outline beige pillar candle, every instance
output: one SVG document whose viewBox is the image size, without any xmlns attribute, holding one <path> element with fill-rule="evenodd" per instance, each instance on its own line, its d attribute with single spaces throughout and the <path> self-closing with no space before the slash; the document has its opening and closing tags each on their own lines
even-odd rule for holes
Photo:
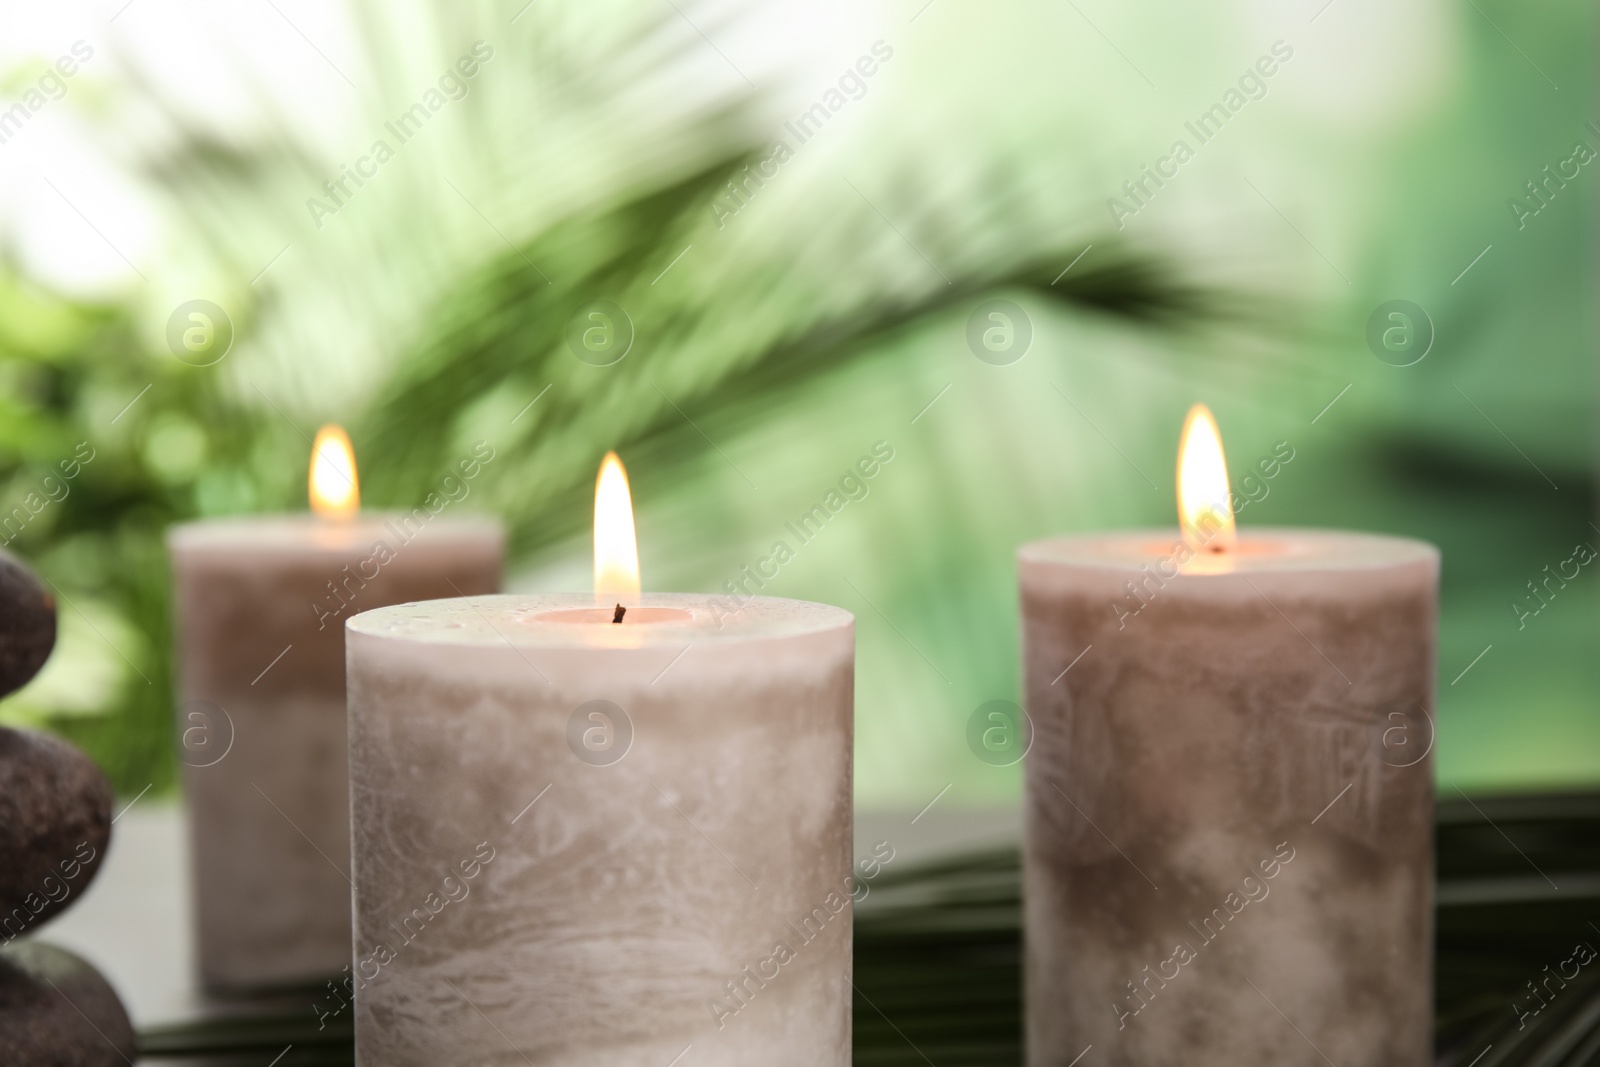
<svg viewBox="0 0 1600 1067">
<path fill-rule="evenodd" d="M 177 650 L 178 732 L 189 820 L 199 974 L 210 989 L 247 989 L 316 981 L 340 975 L 350 962 L 350 879 L 343 622 L 364 608 L 444 596 L 490 593 L 499 589 L 504 536 L 498 521 L 437 514 L 424 506 L 410 513 L 366 514 L 341 520 L 310 516 L 269 516 L 203 521 L 178 527 L 169 534 Z"/>
<path fill-rule="evenodd" d="M 690 1045 L 695 1065 L 847 1065 L 850 1054 L 853 619 L 839 608 L 762 597 L 720 626 L 709 596 L 648 596 L 617 625 L 585 595 L 505 596 L 392 607 L 357 615 L 348 625 L 352 814 L 356 885 L 357 1048 L 366 1067 L 435 1067 L 530 1060 L 544 1067 L 581 1064 L 664 1067 Z"/>
<path fill-rule="evenodd" d="M 367 611 L 348 622 L 352 819 L 356 885 L 356 1038 L 358 1061 L 370 1067 L 500 1064 L 735 1067 L 845 1067 L 851 1060 L 853 618 L 841 608 L 759 597 L 734 607 L 721 598 L 685 594 L 637 595 L 637 564 L 620 586 L 607 586 L 619 568 L 596 551 L 604 608 L 588 595 L 554 594 L 461 599 Z M 597 547 L 622 540 L 621 555 L 632 553 L 631 514 L 625 539 L 597 530 Z"/>
<path fill-rule="evenodd" d="M 1027 703 L 1034 735 L 1026 773 L 1026 1037 L 1031 1067 L 1061 1067 L 1091 1047 L 1095 1064 L 1337 1064 L 1341 1067 L 1420 1067 L 1430 1061 L 1432 996 L 1433 730 L 1437 550 L 1422 542 L 1354 533 L 1265 528 L 1233 538 L 1231 511 L 1213 534 L 1148 531 L 1037 542 L 1019 552 Z"/>
</svg>

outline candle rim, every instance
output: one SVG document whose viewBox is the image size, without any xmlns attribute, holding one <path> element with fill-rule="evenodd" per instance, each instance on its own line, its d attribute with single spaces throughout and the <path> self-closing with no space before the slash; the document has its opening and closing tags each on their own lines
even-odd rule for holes
<svg viewBox="0 0 1600 1067">
<path fill-rule="evenodd" d="M 169 551 L 186 553 L 247 551 L 264 555 L 345 555 L 353 547 L 365 550 L 381 539 L 394 553 L 434 549 L 462 543 L 505 542 L 505 525 L 495 516 L 478 513 L 429 514 L 426 522 L 416 519 L 413 512 L 397 509 L 365 510 L 347 518 L 327 517 L 308 512 L 277 512 L 205 517 L 173 525 L 166 530 L 165 540 Z M 399 518 L 411 518 L 416 529 L 410 541 L 402 541 L 386 523 Z"/>
<path fill-rule="evenodd" d="M 644 593 L 628 607 L 677 608 L 691 613 L 689 621 L 661 621 L 632 626 L 537 619 L 540 614 L 569 609 L 594 609 L 593 593 L 512 593 L 465 598 L 448 598 L 379 607 L 351 616 L 345 624 L 347 634 L 416 645 L 578 651 L 648 650 L 697 644 L 725 645 L 787 639 L 853 628 L 854 614 L 836 605 L 779 597 L 751 597 L 738 600 L 730 596 L 695 593 Z M 456 626 L 434 616 L 416 619 L 417 609 L 447 616 Z M 409 616 L 422 625 L 396 629 Z"/>
<path fill-rule="evenodd" d="M 1238 530 L 1238 549 L 1216 555 L 1233 559 L 1235 566 L 1229 570 L 1181 572 L 1182 579 L 1225 578 L 1242 574 L 1305 573 L 1320 571 L 1371 571 L 1409 564 L 1430 563 L 1437 567 L 1441 551 L 1429 542 L 1406 536 L 1333 528 L 1257 526 Z M 1017 557 L 1021 565 L 1081 567 L 1138 573 L 1145 566 L 1172 556 L 1183 544 L 1182 534 L 1175 527 L 1149 527 L 1073 534 L 1031 541 L 1019 547 Z M 1282 544 L 1304 547 L 1307 551 L 1262 552 L 1261 547 Z"/>
</svg>

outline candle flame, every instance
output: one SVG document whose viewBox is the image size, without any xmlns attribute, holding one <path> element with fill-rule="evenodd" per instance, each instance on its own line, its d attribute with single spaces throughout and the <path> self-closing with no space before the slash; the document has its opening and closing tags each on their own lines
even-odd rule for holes
<svg viewBox="0 0 1600 1067">
<path fill-rule="evenodd" d="M 596 484 L 594 520 L 594 591 L 597 605 L 607 606 L 626 600 L 637 601 L 641 587 L 633 511 L 626 471 L 615 452 L 608 452 L 601 465 Z"/>
<path fill-rule="evenodd" d="M 348 436 L 342 428 L 329 423 L 319 430 L 313 446 L 309 474 L 309 496 L 311 509 L 321 517 L 347 519 L 359 510 L 359 488 L 354 453 Z"/>
<path fill-rule="evenodd" d="M 1203 404 L 1196 404 L 1188 411 L 1180 441 L 1177 475 L 1177 500 L 1180 524 L 1185 542 L 1193 551 L 1226 552 L 1236 543 L 1236 530 L 1225 458 L 1219 430 L 1210 410 Z"/>
</svg>

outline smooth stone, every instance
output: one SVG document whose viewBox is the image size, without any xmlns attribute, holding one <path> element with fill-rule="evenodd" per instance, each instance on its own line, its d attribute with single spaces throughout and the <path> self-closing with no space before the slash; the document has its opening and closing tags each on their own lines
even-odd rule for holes
<svg viewBox="0 0 1600 1067">
<path fill-rule="evenodd" d="M 136 1059 L 136 1035 L 125 1009 L 113 988 L 91 965 L 70 952 L 45 944 L 22 942 L 0 949 L 0 1062 L 12 1067 L 123 1067 Z"/>
<path fill-rule="evenodd" d="M 105 776 L 89 758 L 66 741 L 44 734 L 0 728 L 0 937 L 7 941 L 23 933 L 30 933 L 77 898 L 91 882 L 105 853 L 111 830 L 112 790 Z"/>
<path fill-rule="evenodd" d="M 27 566 L 10 553 L 0 550 L 0 698 L 21 688 L 36 675 L 50 655 L 56 641 L 56 606 L 54 598 Z"/>
</svg>

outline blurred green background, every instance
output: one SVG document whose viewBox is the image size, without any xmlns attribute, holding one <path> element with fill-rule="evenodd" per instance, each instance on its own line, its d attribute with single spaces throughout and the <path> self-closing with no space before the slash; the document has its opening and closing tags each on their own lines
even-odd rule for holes
<svg viewBox="0 0 1600 1067">
<path fill-rule="evenodd" d="M 1019 794 L 1019 769 L 987 767 L 965 748 L 965 720 L 980 703 L 1019 697 L 1014 548 L 1026 539 L 1063 532 L 1173 523 L 1172 469 L 1183 412 L 1197 400 L 1214 408 L 1237 473 L 1286 440 L 1296 456 L 1241 522 L 1362 528 L 1428 538 L 1444 550 L 1437 772 L 1445 789 L 1556 788 L 1600 781 L 1596 578 L 1586 568 L 1533 617 L 1526 587 L 1586 543 L 1600 545 L 1591 483 L 1593 171 L 1574 147 L 1600 148 L 1592 100 L 1593 9 L 1577 2 L 1261 3 L 890 4 L 876 7 L 446 4 L 442 1 L 217 11 L 147 4 L 108 20 L 45 12 L 4 45 L 0 92 L 18 100 L 81 38 L 94 56 L 0 147 L 0 503 L 15 508 L 84 441 L 95 458 L 8 543 L 61 591 L 61 643 L 43 675 L 0 707 L 0 721 L 57 729 L 91 751 L 126 794 L 175 789 L 165 527 L 196 516 L 303 509 L 308 432 L 336 420 L 353 433 L 368 507 L 414 504 L 473 440 L 498 450 L 466 506 L 502 514 L 514 530 L 514 589 L 585 589 L 589 495 L 600 455 L 615 447 L 630 466 L 646 588 L 719 591 L 881 440 L 895 458 L 763 592 L 838 603 L 858 615 L 857 795 L 861 806 L 920 808 L 949 784 L 948 803 L 1004 803 Z M 597 299 L 622 306 L 636 334 L 626 359 L 605 368 L 574 359 L 564 336 L 578 310 Z M 224 358 L 203 368 L 176 358 L 166 336 L 175 308 L 200 298 L 224 309 L 235 337 Z M 1434 337 L 1422 361 L 1395 367 L 1368 348 L 1368 318 L 1397 298 L 1424 308 Z M 1024 308 L 1033 341 L 1016 363 L 984 363 L 967 345 L 968 318 L 992 297 Z M 478 42 L 492 54 L 402 145 L 387 129 Z M 1291 53 L 1205 144 L 1187 128 L 1275 46 Z M 1123 190 L 1183 139 L 1195 153 L 1140 205 Z M 384 139 L 395 153 L 336 202 L 325 190 Z M 820 102 L 828 117 L 801 143 L 791 126 Z M 781 138 L 793 157 L 761 167 Z"/>
</svg>

